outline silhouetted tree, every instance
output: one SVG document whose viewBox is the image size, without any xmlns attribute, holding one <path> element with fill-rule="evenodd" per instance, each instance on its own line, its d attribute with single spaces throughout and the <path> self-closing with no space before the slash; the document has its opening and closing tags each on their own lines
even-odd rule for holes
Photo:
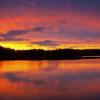
<svg viewBox="0 0 100 100">
<path fill-rule="evenodd" d="M 24 50 L 18 50 L 16 51 L 12 49 L 6 48 L 4 48 L 0 46 L 0 60 L 47 60 L 45 59 L 49 60 L 53 60 L 68 59 L 74 59 L 89 58 L 84 56 L 100 56 L 100 49 L 86 49 L 82 50 L 76 49 L 63 49 L 49 50 L 45 50 L 47 51 L 40 49 Z"/>
</svg>

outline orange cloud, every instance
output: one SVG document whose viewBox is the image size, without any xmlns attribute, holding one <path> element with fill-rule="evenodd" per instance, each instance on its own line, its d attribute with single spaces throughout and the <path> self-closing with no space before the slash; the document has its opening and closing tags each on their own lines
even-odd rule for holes
<svg viewBox="0 0 100 100">
<path fill-rule="evenodd" d="M 53 48 L 55 47 L 45 46 L 41 46 L 37 44 L 32 44 L 31 43 L 31 42 L 45 40 L 49 40 L 61 42 L 68 41 L 70 42 L 70 40 L 72 37 L 74 41 L 70 43 L 62 43 L 58 46 L 54 48 L 65 48 L 69 47 L 76 48 L 88 48 L 86 47 L 93 48 L 97 48 L 99 47 L 99 43 L 95 43 L 94 41 L 94 44 L 88 43 L 81 43 L 82 41 L 81 39 L 78 43 L 78 39 L 85 36 L 85 38 L 92 38 L 91 41 L 93 40 L 95 34 L 95 37 L 99 38 L 99 36 L 100 36 L 98 32 L 100 32 L 100 20 L 97 16 L 92 14 L 88 15 L 82 14 L 83 13 L 78 13 L 71 11 L 57 11 L 56 13 L 48 11 L 43 12 L 43 14 L 41 13 L 40 12 L 41 16 L 38 14 L 38 10 L 36 11 L 27 10 L 22 14 L 24 15 L 19 15 L 15 13 L 12 12 L 13 16 L 10 17 L 10 14 L 8 17 L 0 18 L 0 34 L 10 34 L 9 32 L 13 30 L 29 30 L 33 28 L 33 27 L 40 26 L 46 27 L 44 31 L 42 32 L 36 32 L 32 31 L 24 34 L 16 34 L 14 37 L 17 44 L 16 48 L 14 45 L 15 42 L 12 40 L 14 42 L 7 41 L 3 42 L 1 41 L 0 45 L 7 47 L 18 49 L 29 49 L 34 47 L 35 48 Z M 25 38 L 26 40 L 24 44 L 20 42 L 16 41 L 16 37 L 18 39 L 23 39 L 23 43 L 24 41 Z M 5 38 L 1 36 L 0 38 L 2 39 Z M 88 37 L 87 32 L 89 32 L 89 36 Z M 75 44 L 76 41 L 77 43 Z M 93 31 L 93 35 L 92 33 Z M 31 45 L 30 47 L 30 43 Z M 82 44 L 82 47 L 81 45 Z"/>
</svg>

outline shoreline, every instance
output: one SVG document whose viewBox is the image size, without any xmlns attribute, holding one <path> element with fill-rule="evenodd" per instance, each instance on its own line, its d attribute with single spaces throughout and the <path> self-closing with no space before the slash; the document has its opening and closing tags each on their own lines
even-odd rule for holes
<svg viewBox="0 0 100 100">
<path fill-rule="evenodd" d="M 72 58 L 68 59 L 70 58 L 66 59 L 68 58 L 64 59 L 3 59 L 1 60 L 0 58 L 0 61 L 17 61 L 15 60 L 19 61 L 23 60 L 24 61 L 29 61 L 27 60 L 32 61 L 38 61 L 49 60 L 47 61 L 52 60 L 76 60 L 89 59 L 100 59 L 100 57 L 94 57 L 96 56 L 92 57 L 94 56 L 88 56 L 90 57 L 86 56 L 88 57 L 83 56 L 85 57 L 76 58 Z"/>
</svg>

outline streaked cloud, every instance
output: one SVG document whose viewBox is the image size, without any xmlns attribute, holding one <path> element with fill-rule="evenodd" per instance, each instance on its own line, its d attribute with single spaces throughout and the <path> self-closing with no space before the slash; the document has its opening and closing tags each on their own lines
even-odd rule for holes
<svg viewBox="0 0 100 100">
<path fill-rule="evenodd" d="M 45 40 L 43 41 L 32 42 L 32 44 L 36 44 L 42 46 L 57 46 L 61 44 L 56 41 L 49 40 Z"/>
<path fill-rule="evenodd" d="M 67 47 L 80 47 L 81 49 L 80 43 L 83 44 L 88 47 L 90 45 L 91 48 L 91 42 L 93 43 L 93 47 L 97 47 L 97 44 L 99 44 L 100 34 L 100 12 L 99 14 L 100 8 L 100 1 L 98 0 L 1 0 L 0 3 L 0 43 L 5 42 L 9 44 L 9 42 L 17 42 L 21 45 L 19 42 L 26 42 L 31 45 L 31 49 L 33 47 L 42 46 L 47 47 L 48 45 L 50 49 L 51 46 L 55 47 L 53 46 L 64 48 L 66 47 L 65 45 L 67 44 Z M 94 42 L 92 41 L 96 40 L 99 42 Z M 87 42 L 88 39 L 90 42 Z M 84 39 L 84 44 L 83 42 Z M 72 44 L 71 46 L 69 45 Z"/>
</svg>

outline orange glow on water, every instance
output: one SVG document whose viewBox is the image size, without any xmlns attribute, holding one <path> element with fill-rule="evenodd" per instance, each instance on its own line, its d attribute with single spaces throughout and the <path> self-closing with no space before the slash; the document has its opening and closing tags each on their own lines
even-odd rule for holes
<svg viewBox="0 0 100 100">
<path fill-rule="evenodd" d="M 33 98 L 35 98 L 39 100 L 42 98 L 46 99 L 44 98 L 50 97 L 53 99 L 61 98 L 74 99 L 78 97 L 82 98 L 88 95 L 93 95 L 100 92 L 100 81 L 98 77 L 100 77 L 98 75 L 94 77 L 93 78 L 94 72 L 98 74 L 100 71 L 100 67 L 99 69 L 100 64 L 100 60 L 99 59 L 97 60 L 92 59 L 90 60 L 75 60 L 50 61 L 1 61 L 0 64 L 0 74 L 1 72 L 0 79 L 0 94 L 7 95 L 6 96 L 2 98 L 9 99 L 7 98 L 17 100 L 20 98 L 22 98 L 26 100 L 28 99 L 33 100 Z"/>
</svg>

